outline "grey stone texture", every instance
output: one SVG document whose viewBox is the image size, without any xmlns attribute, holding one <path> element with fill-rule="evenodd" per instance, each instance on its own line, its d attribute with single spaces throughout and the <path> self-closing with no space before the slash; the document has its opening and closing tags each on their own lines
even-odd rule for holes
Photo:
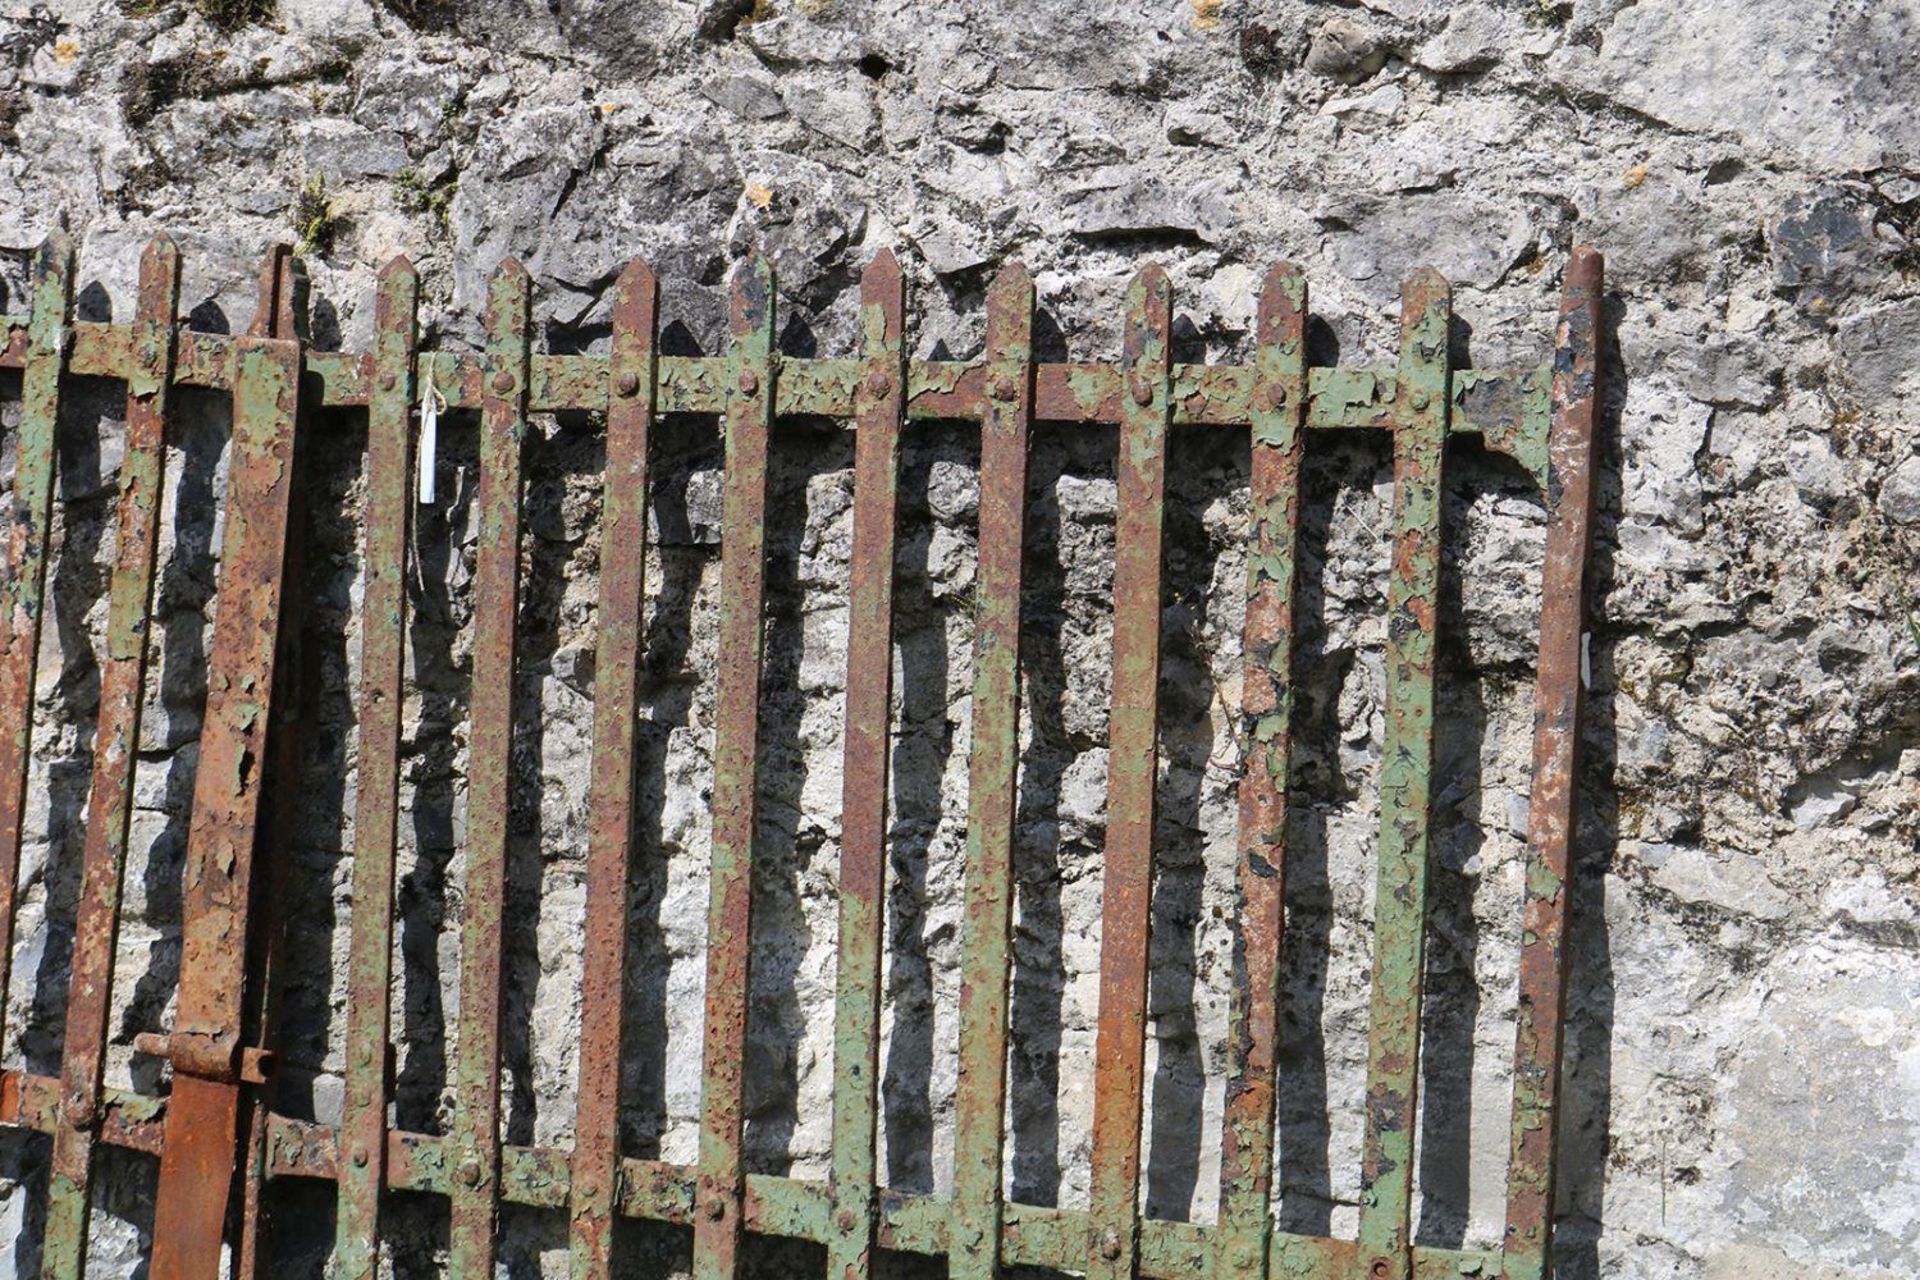
<svg viewBox="0 0 1920 1280">
<path fill-rule="evenodd" d="M 519 256 L 536 280 L 539 342 L 584 350 L 606 342 L 610 285 L 621 265 L 645 255 L 662 278 L 676 351 L 719 351 L 731 264 L 751 249 L 779 270 L 784 348 L 845 353 L 859 268 L 883 245 L 902 255 L 917 354 L 977 352 L 983 285 L 1001 262 L 1036 272 L 1044 357 L 1112 358 L 1127 276 L 1151 259 L 1175 280 L 1185 359 L 1244 359 L 1259 273 L 1275 258 L 1302 263 L 1312 284 L 1316 361 L 1386 365 L 1400 279 L 1430 261 L 1455 282 L 1465 353 L 1482 368 L 1545 357 L 1561 271 L 1576 242 L 1608 255 L 1603 477 L 1576 889 L 1558 1273 L 1567 1277 L 1887 1280 L 1920 1274 L 1920 7 L 1911 0 L 55 0 L 0 16 L 0 288 L 23 308 L 26 252 L 63 222 L 80 243 L 82 315 L 127 319 L 141 243 L 165 228 L 186 262 L 184 308 L 202 328 L 244 327 L 261 249 L 302 234 L 321 346 L 365 347 L 375 270 L 398 252 L 419 263 L 430 346 L 469 347 L 490 269 Z M 1489 1246 L 1499 1240 L 1543 507 L 1511 464 L 1467 446 L 1452 455 L 1418 1232 L 1424 1242 Z M 1306 504 L 1277 1219 L 1286 1230 L 1350 1233 L 1357 1213 L 1391 459 L 1379 439 L 1316 438 Z M 1036 433 L 1020 830 L 1010 1186 L 1028 1203 L 1084 1204 L 1091 1119 L 1115 492 L 1113 432 L 1044 426 Z M 769 658 L 747 1127 L 752 1168 L 825 1172 L 851 493 L 851 435 L 831 423 L 781 427 L 770 516 Z M 1169 596 L 1147 1106 L 1147 1208 L 1212 1219 L 1231 940 L 1238 669 L 1248 452 L 1233 432 L 1177 437 L 1169 518 Z M 882 1166 L 891 1185 L 941 1192 L 949 1184 L 979 450 L 964 425 L 917 427 L 906 448 L 897 664 Z M 603 446 L 582 416 L 540 421 L 531 449 L 508 936 L 507 1135 L 563 1145 L 571 1134 Z M 648 550 L 648 672 L 641 712 L 625 1148 L 689 1160 L 697 1126 L 722 453 L 708 421 L 662 427 Z M 409 641 L 399 978 L 397 1122 L 446 1126 L 462 913 L 475 452 L 469 422 L 442 430 L 440 504 L 420 513 Z M 68 409 L 5 1063 L 56 1067 L 97 686 L 120 444 L 119 389 L 81 384 Z M 338 1113 L 355 774 L 362 424 L 327 414 L 305 482 L 319 690 L 290 872 L 282 1107 L 330 1121 Z M 165 1027 L 179 959 L 179 888 L 225 490 L 224 409 L 184 396 L 171 456 L 134 850 L 120 935 L 112 1079 L 154 1089 L 156 1064 L 130 1053 L 137 1031 Z M 133 1277 L 150 1223 L 153 1165 L 110 1155 L 100 1180 L 93 1275 Z M 46 1149 L 38 1138 L 0 1135 L 0 1272 L 33 1275 Z M 319 1276 L 332 1234 L 325 1188 L 288 1186 L 278 1198 L 277 1271 Z M 410 1197 L 388 1215 L 394 1274 L 426 1275 L 446 1246 L 442 1211 Z M 564 1274 L 560 1215 L 508 1214 L 506 1264 L 515 1277 Z M 685 1241 L 655 1231 L 629 1237 L 635 1274 L 674 1270 Z"/>
</svg>

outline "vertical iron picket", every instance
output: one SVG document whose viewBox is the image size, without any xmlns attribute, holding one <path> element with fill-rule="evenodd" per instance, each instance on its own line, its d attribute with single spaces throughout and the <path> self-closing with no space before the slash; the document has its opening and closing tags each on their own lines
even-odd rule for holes
<svg viewBox="0 0 1920 1280">
<path fill-rule="evenodd" d="M 1123 331 L 1122 416 L 1119 438 L 1107 834 L 1102 880 L 1099 1018 L 1097 1032 L 1088 1277 L 1092 1280 L 1130 1280 L 1137 1272 L 1141 1138 L 1155 816 L 1167 454 L 1171 414 L 1171 284 L 1162 268 L 1149 264 L 1132 281 Z"/>
<path fill-rule="evenodd" d="M 643 622 L 650 448 L 657 377 L 657 282 L 650 268 L 636 259 L 617 279 L 613 301 L 614 329 L 610 359 L 598 639 L 595 673 L 582 1017 L 571 1185 L 570 1272 L 573 1280 L 605 1280 L 610 1271 L 612 1230 L 619 1171 L 619 1091 L 627 953 L 629 858 L 634 821 L 635 702 L 644 648 Z"/>
<path fill-rule="evenodd" d="M 381 1192 L 385 1182 L 390 1022 L 406 626 L 406 572 L 412 502 L 410 478 L 414 373 L 417 340 L 418 277 L 411 261 L 395 258 L 381 272 L 377 287 L 367 436 L 358 751 L 351 930 L 348 961 L 345 1089 L 342 1107 L 339 1205 L 337 1217 L 336 1280 L 372 1280 L 378 1271 Z"/>
<path fill-rule="evenodd" d="M 1281 946 L 1284 905 L 1293 700 L 1294 599 L 1306 382 L 1305 339 L 1307 288 L 1303 275 L 1286 263 L 1268 272 L 1258 301 L 1250 457 L 1252 522 L 1248 564 L 1241 703 L 1242 773 L 1239 792 L 1238 943 L 1227 1045 L 1227 1083 L 1222 1125 L 1221 1191 L 1216 1268 L 1219 1279 L 1254 1280 L 1267 1274 L 1273 1160 Z"/>
<path fill-rule="evenodd" d="M 844 753 L 839 927 L 835 1011 L 832 1187 L 835 1210 L 828 1274 L 838 1280 L 866 1280 L 870 1276 L 874 1203 L 881 963 L 883 937 L 892 672 L 892 629 L 900 435 L 905 416 L 904 282 L 892 253 L 883 250 L 862 276 L 862 375 L 856 386 L 857 420 Z"/>
<path fill-rule="evenodd" d="M 1381 813 L 1375 912 L 1358 1280 L 1411 1280 L 1410 1226 L 1427 898 L 1429 828 L 1434 747 L 1435 637 L 1441 570 L 1442 464 L 1447 427 L 1449 290 L 1438 273 L 1425 268 L 1403 286 L 1394 447 L 1393 549 L 1387 599 L 1386 728 L 1380 777 Z"/>
<path fill-rule="evenodd" d="M 460 997 L 455 1060 L 450 1251 L 454 1276 L 491 1277 L 496 1254 L 495 1223 L 499 1195 L 501 1022 L 505 892 L 513 773 L 511 765 L 526 416 L 530 370 L 529 279 L 525 268 L 511 258 L 501 264 L 489 284 L 486 355 L 482 367 L 478 508 L 479 548 L 474 582 L 475 622 L 468 791 L 468 841 L 461 935 Z"/>
<path fill-rule="evenodd" d="M 750 966 L 751 897 L 757 813 L 757 745 L 764 636 L 765 528 L 769 445 L 776 396 L 774 353 L 774 276 L 768 260 L 756 254 L 735 272 L 730 313 L 732 340 L 727 361 L 720 638 L 715 747 L 702 1101 L 693 1261 L 694 1280 L 733 1280 L 742 1230 L 744 1179 L 742 1151 Z"/>
<path fill-rule="evenodd" d="M 962 928 L 952 1219 L 949 1264 L 954 1280 L 994 1280 L 998 1274 L 1004 1197 L 1003 1162 L 1007 1090 L 1009 951 L 1014 888 L 1012 859 L 1017 786 L 1020 684 L 1019 662 L 1029 438 L 1033 414 L 1033 282 L 1024 267 L 1012 263 L 1000 272 L 988 291 L 981 439 L 978 571 L 964 916 Z"/>
</svg>

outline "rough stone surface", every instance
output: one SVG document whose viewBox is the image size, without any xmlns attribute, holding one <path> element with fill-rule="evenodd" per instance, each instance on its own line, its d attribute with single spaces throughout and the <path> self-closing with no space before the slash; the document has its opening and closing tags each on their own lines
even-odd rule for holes
<svg viewBox="0 0 1920 1280">
<path fill-rule="evenodd" d="M 57 0 L 0 17 L 0 294 L 23 308 L 26 252 L 63 221 L 80 243 L 82 316 L 127 318 L 141 243 L 163 227 L 185 255 L 184 310 L 205 329 L 248 324 L 260 251 L 305 233 L 317 342 L 363 348 L 375 270 L 397 252 L 420 264 L 427 342 L 460 348 L 477 336 L 493 263 L 517 255 L 536 279 L 539 342 L 562 351 L 605 343 L 610 283 L 642 254 L 662 278 L 672 350 L 723 347 L 726 274 L 745 252 L 773 257 L 786 351 L 850 352 L 856 339 L 854 281 L 883 245 L 911 274 L 916 352 L 963 359 L 979 350 L 983 284 L 1004 260 L 1036 272 L 1045 358 L 1112 358 L 1126 277 L 1149 259 L 1175 280 L 1186 359 L 1242 359 L 1265 266 L 1286 257 L 1307 271 L 1316 361 L 1390 363 L 1400 279 L 1422 261 L 1455 283 L 1463 353 L 1484 368 L 1543 358 L 1570 246 L 1606 251 L 1609 391 L 1596 554 L 1591 716 L 1580 818 L 1558 1272 L 1567 1277 L 1888 1280 L 1920 1273 L 1920 14 L 1869 0 L 1165 0 L 1064 6 L 919 0 L 278 0 L 264 19 L 218 0 Z M 1420 1160 L 1420 1238 L 1491 1245 L 1500 1231 L 1543 510 L 1513 466 L 1469 448 L 1453 454 Z M 1278 1223 L 1308 1233 L 1351 1233 L 1357 1214 L 1391 464 L 1382 440 L 1311 443 L 1302 601 L 1299 770 L 1289 866 Z M 1104 825 L 1116 442 L 1111 431 L 1046 426 L 1037 432 L 1015 974 L 1011 1187 L 1023 1202 L 1084 1204 Z M 784 425 L 776 445 L 748 1134 L 752 1168 L 818 1176 L 826 1156 L 852 444 L 844 431 Z M 1247 452 L 1232 432 L 1176 440 L 1147 1104 L 1147 1208 L 1156 1216 L 1212 1219 L 1230 937 Z M 966 426 L 916 428 L 905 451 L 882 1168 L 894 1186 L 939 1191 L 950 1177 L 979 448 Z M 565 1144 L 571 1132 L 603 447 L 585 417 L 539 423 L 531 452 L 506 1005 L 511 1141 Z M 721 449 L 710 422 L 662 429 L 648 621 L 625 1078 L 627 1151 L 687 1161 L 695 1152 L 720 523 Z M 473 597 L 473 434 L 458 418 L 442 433 L 440 504 L 419 519 L 406 711 L 397 1121 L 442 1131 L 463 907 Z M 112 547 L 120 394 L 81 386 L 67 413 L 6 1064 L 56 1067 Z M 132 1036 L 167 1025 L 179 960 L 180 883 L 226 483 L 224 409 L 186 396 L 171 450 L 133 855 L 118 954 L 111 1077 L 151 1091 L 162 1083 Z M 335 416 L 306 479 L 320 691 L 291 874 L 282 1107 L 329 1121 L 339 1109 L 354 780 L 362 435 Z M 134 1276 L 151 1223 L 152 1163 L 109 1155 L 100 1177 L 92 1276 Z M 36 1268 L 45 1146 L 0 1134 L 0 1270 Z M 324 1189 L 289 1186 L 280 1202 L 277 1272 L 323 1275 L 332 1219 Z M 424 1275 L 445 1247 L 440 1209 L 401 1197 L 391 1204 L 392 1269 Z M 509 1213 L 512 1275 L 565 1271 L 560 1214 Z M 634 1274 L 685 1265 L 684 1241 L 662 1232 Z M 18 383 L 0 382 L 8 473 Z"/>
</svg>

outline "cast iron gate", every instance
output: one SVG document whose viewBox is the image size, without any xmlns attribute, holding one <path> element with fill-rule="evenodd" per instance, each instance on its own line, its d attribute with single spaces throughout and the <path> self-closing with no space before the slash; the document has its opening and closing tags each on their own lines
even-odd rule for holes
<svg viewBox="0 0 1920 1280">
<path fill-rule="evenodd" d="M 417 349 L 417 275 L 405 259 L 380 273 L 371 352 L 308 350 L 298 265 L 283 247 L 268 256 L 253 330 L 244 337 L 186 330 L 178 323 L 179 253 L 156 238 L 143 259 L 132 324 L 75 322 L 72 253 L 63 236 L 46 243 L 34 265 L 30 317 L 0 319 L 1 365 L 21 370 L 21 409 L 0 616 L 0 989 L 10 956 L 43 614 L 58 416 L 66 374 L 124 379 L 128 389 L 125 461 L 61 1076 L 6 1071 L 0 1120 L 53 1135 L 43 1274 L 75 1280 L 84 1268 L 92 1154 L 101 1142 L 160 1157 L 151 1280 L 259 1274 L 263 1183 L 276 1177 L 338 1183 L 338 1280 L 375 1275 L 386 1188 L 446 1196 L 451 1202 L 451 1273 L 466 1280 L 493 1274 L 496 1207 L 504 1201 L 567 1210 L 575 1280 L 607 1276 L 617 1215 L 692 1225 L 694 1280 L 731 1280 L 743 1232 L 825 1244 L 835 1280 L 867 1280 L 876 1248 L 945 1256 L 954 1280 L 990 1280 L 1003 1265 L 1029 1264 L 1123 1280 L 1502 1276 L 1530 1280 L 1548 1272 L 1579 723 L 1601 258 L 1585 248 L 1569 264 L 1551 364 L 1507 373 L 1449 366 L 1449 286 L 1430 269 L 1405 284 L 1399 361 L 1391 371 L 1309 367 L 1304 277 L 1284 264 L 1265 277 L 1247 366 L 1175 363 L 1168 277 L 1153 265 L 1133 280 L 1119 364 L 1036 363 L 1033 283 L 1017 265 L 988 291 L 985 352 L 971 363 L 909 359 L 900 269 L 884 252 L 862 276 L 861 349 L 856 358 L 794 359 L 776 354 L 772 272 L 756 257 L 736 272 L 727 353 L 663 356 L 658 349 L 657 283 L 636 261 L 616 284 L 609 355 L 540 355 L 531 350 L 527 272 L 509 260 L 491 279 L 481 354 Z M 530 412 L 587 410 L 606 415 L 605 545 L 638 548 L 646 536 L 649 433 L 667 411 L 721 415 L 726 449 L 702 1121 L 693 1167 L 624 1156 L 616 1138 L 643 555 L 608 556 L 602 566 L 576 1135 L 572 1150 L 504 1145 L 500 1140 L 502 913 L 520 541 L 523 442 Z M 1501 1249 L 1430 1249 L 1410 1241 L 1431 788 L 1444 443 L 1451 434 L 1478 434 L 1534 476 L 1548 508 L 1506 1225 Z M 1355 1242 L 1271 1229 L 1277 1004 L 1292 696 L 1295 549 L 1304 438 L 1323 428 L 1375 428 L 1393 433 L 1394 498 L 1362 1205 Z M 1013 850 L 1029 429 L 1039 420 L 1119 424 L 1108 844 L 1104 864 L 1091 1207 L 1063 1210 L 1010 1203 L 1004 1190 Z M 1253 521 L 1242 710 L 1237 947 L 1217 1225 L 1141 1219 L 1144 1047 L 1168 432 L 1190 425 L 1251 429 Z M 782 414 L 851 418 L 857 424 L 830 1177 L 825 1182 L 748 1174 L 741 1158 L 769 434 Z M 981 423 L 976 639 L 952 1199 L 900 1194 L 875 1184 L 896 488 L 902 429 L 917 418 Z M 465 926 L 450 1131 L 440 1136 L 389 1127 L 389 1003 L 413 423 L 411 408 L 429 376 L 452 405 L 481 415 Z M 305 408 L 364 405 L 368 416 L 358 763 L 343 1118 L 337 1128 L 278 1115 L 271 1107 L 275 889 L 294 778 L 299 495 L 291 483 Z M 177 1022 L 137 1043 L 172 1065 L 164 1098 L 103 1087 L 110 975 L 129 825 L 170 396 L 179 385 L 233 396 L 230 481 L 184 890 Z"/>
</svg>

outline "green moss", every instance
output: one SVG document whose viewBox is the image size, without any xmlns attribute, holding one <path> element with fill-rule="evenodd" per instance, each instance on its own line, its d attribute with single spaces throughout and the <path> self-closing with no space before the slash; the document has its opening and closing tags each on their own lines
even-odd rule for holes
<svg viewBox="0 0 1920 1280">
<path fill-rule="evenodd" d="M 301 254 L 312 253 L 324 256 L 331 252 L 337 233 L 337 220 L 322 177 L 314 174 L 301 190 L 293 205 L 293 228 Z"/>
</svg>

